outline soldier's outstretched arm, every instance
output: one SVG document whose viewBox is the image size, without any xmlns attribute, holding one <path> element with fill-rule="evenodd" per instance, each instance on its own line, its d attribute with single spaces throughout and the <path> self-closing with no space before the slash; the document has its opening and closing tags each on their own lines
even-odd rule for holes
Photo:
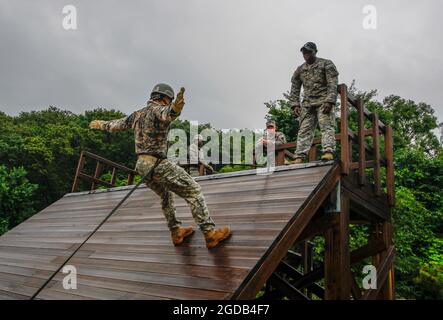
<svg viewBox="0 0 443 320">
<path fill-rule="evenodd" d="M 325 101 L 325 102 L 330 103 L 333 105 L 335 105 L 337 98 L 338 93 L 337 89 L 338 83 L 338 77 L 339 73 L 336 68 L 336 67 L 332 61 L 328 60 L 326 63 L 325 68 L 328 91 L 327 89 L 327 97 Z"/>
<path fill-rule="evenodd" d="M 126 117 L 119 119 L 109 121 L 97 120 L 92 121 L 88 126 L 92 129 L 105 130 L 103 131 L 113 132 L 124 131 L 132 128 L 133 122 L 136 114 L 135 112 L 130 115 Z"/>
</svg>

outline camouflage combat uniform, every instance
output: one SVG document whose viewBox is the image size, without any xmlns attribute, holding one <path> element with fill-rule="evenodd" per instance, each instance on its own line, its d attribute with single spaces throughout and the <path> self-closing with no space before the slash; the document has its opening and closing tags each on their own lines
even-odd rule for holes
<svg viewBox="0 0 443 320">
<path fill-rule="evenodd" d="M 310 148 L 314 137 L 314 133 L 318 122 L 321 131 L 323 152 L 335 152 L 336 145 L 335 138 L 335 117 L 334 108 L 337 98 L 338 72 L 332 61 L 316 57 L 316 61 L 311 65 L 305 63 L 299 67 L 295 71 L 291 80 L 292 84 L 289 101 L 293 105 L 300 104 L 300 94 L 302 84 L 304 89 L 303 100 L 301 104 L 301 113 L 299 119 L 299 130 L 298 134 L 296 156 L 303 158 L 307 157 Z M 333 107 L 330 113 L 324 115 L 322 104 L 327 102 L 331 103 Z"/>
<path fill-rule="evenodd" d="M 200 185 L 182 168 L 171 162 L 167 159 L 167 139 L 170 127 L 170 123 L 180 115 L 175 113 L 170 106 L 161 106 L 153 101 L 149 101 L 146 107 L 133 113 L 125 118 L 109 121 L 103 123 L 101 129 L 112 132 L 134 129 L 135 139 L 135 151 L 139 157 L 135 169 L 141 176 L 145 176 L 155 164 L 158 158 L 162 159 L 152 174 L 152 180 L 149 175 L 145 181 L 147 186 L 162 198 L 162 209 L 168 224 L 169 229 L 172 231 L 181 226 L 181 222 L 176 219 L 176 212 L 173 201 L 173 193 L 183 198 L 190 206 L 193 217 L 196 222 L 202 231 L 205 232 L 215 229 L 214 223 L 210 216 Z"/>
<path fill-rule="evenodd" d="M 275 131 L 273 138 L 272 136 L 268 136 L 268 133 L 265 129 L 262 139 L 268 140 L 268 144 L 273 143 L 274 143 L 274 147 L 281 145 L 286 143 L 286 137 L 284 133 L 277 131 Z M 256 156 L 260 154 L 261 154 L 261 149 L 263 144 L 263 155 L 264 156 L 268 155 L 267 154 L 267 144 L 264 144 L 260 140 L 256 142 L 255 153 Z"/>
<path fill-rule="evenodd" d="M 286 137 L 283 132 L 276 131 L 274 135 L 274 138 L 275 146 L 280 146 L 278 145 L 286 144 Z M 263 139 L 268 140 L 268 144 L 269 143 L 273 141 L 269 140 L 267 130 L 265 130 L 263 135 Z M 258 141 L 256 147 L 260 147 L 261 143 L 262 142 Z"/>
</svg>

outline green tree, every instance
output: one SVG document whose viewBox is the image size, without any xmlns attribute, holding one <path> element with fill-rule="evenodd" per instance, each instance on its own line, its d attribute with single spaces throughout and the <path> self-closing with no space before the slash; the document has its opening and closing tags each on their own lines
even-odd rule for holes
<svg viewBox="0 0 443 320">
<path fill-rule="evenodd" d="M 2 233 L 22 222 L 34 213 L 32 200 L 34 192 L 37 188 L 36 184 L 31 184 L 26 178 L 26 171 L 21 167 L 9 170 L 4 166 L 0 166 L 0 230 Z"/>
</svg>

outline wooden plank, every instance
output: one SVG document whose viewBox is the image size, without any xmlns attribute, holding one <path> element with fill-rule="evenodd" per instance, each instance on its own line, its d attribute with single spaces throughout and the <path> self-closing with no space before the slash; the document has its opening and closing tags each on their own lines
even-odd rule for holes
<svg viewBox="0 0 443 320">
<path fill-rule="evenodd" d="M 79 175 L 82 171 L 85 163 L 85 158 L 83 152 L 82 152 L 80 156 L 74 179 L 74 180 L 71 192 L 76 192 L 79 184 Z"/>
<path fill-rule="evenodd" d="M 385 139 L 385 146 L 386 168 L 386 182 L 388 202 L 389 206 L 394 207 L 395 205 L 395 192 L 394 171 L 393 139 L 393 132 L 391 126 L 386 126 Z"/>
<path fill-rule="evenodd" d="M 0 281 L 2 271 L 12 278 L 5 285 L 16 279 L 22 279 L 23 291 L 29 296 L 36 292 L 43 281 L 63 263 L 73 264 L 77 267 L 79 282 L 84 288 L 76 293 L 64 290 L 61 285 L 63 274 L 57 274 L 51 283 L 41 291 L 37 298 L 96 299 L 118 298 L 125 299 L 151 298 L 182 299 L 230 298 L 261 262 L 273 243 L 282 243 L 280 237 L 281 233 L 287 234 L 288 223 L 302 206 L 315 210 L 322 198 L 312 199 L 311 192 L 324 193 L 330 183 L 331 165 L 309 165 L 278 170 L 270 176 L 242 175 L 229 175 L 225 178 L 201 180 L 201 184 L 213 217 L 218 224 L 230 223 L 235 234 L 223 246 L 215 250 L 207 251 L 202 235 L 198 232 L 179 247 L 172 246 L 170 236 L 162 213 L 160 200 L 151 190 L 144 188 L 134 193 L 131 201 L 106 223 L 70 261 L 66 259 L 82 238 L 89 233 L 126 193 L 127 189 L 109 192 L 85 193 L 63 198 L 0 239 Z M 188 205 L 176 197 L 177 215 L 185 224 L 193 222 Z M 335 166 L 335 176 L 334 181 L 339 178 L 339 167 Z M 24 278 L 32 279 L 25 284 Z"/>
<path fill-rule="evenodd" d="M 378 123 L 379 123 L 378 116 L 377 114 L 373 114 L 372 118 L 373 132 L 373 137 L 374 159 L 374 191 L 376 196 L 380 196 L 381 194 L 381 178 L 380 165 L 381 161 L 380 148 L 380 133 Z"/>
<path fill-rule="evenodd" d="M 277 287 L 279 291 L 280 291 L 287 297 L 292 300 L 309 300 L 309 298 L 296 288 L 277 274 L 274 273 L 270 278 L 270 282 L 272 285 Z"/>
<path fill-rule="evenodd" d="M 341 144 L 341 162 L 342 174 L 348 175 L 350 170 L 350 166 L 349 151 L 350 153 L 349 145 L 348 130 L 349 126 L 348 121 L 348 109 L 347 105 L 348 97 L 347 87 L 344 83 L 339 86 L 340 93 L 341 105 L 341 117 L 340 119 L 341 127 L 340 131 L 341 135 L 340 146 Z"/>
<path fill-rule="evenodd" d="M 332 214 L 336 221 L 334 224 L 335 226 L 328 231 L 325 237 L 325 299 L 330 300 L 334 300 L 338 299 L 342 300 L 346 300 L 350 298 L 350 294 L 351 286 L 349 277 L 350 273 L 350 267 L 349 236 L 349 198 L 342 196 L 341 201 L 341 212 Z"/>
<path fill-rule="evenodd" d="M 278 239 L 269 249 L 265 255 L 251 272 L 251 274 L 240 287 L 233 296 L 234 299 L 252 299 L 270 276 L 291 246 L 297 239 L 321 204 L 336 185 L 340 177 L 339 172 L 339 167 L 334 165 L 329 173 L 317 187 L 310 197 L 305 203 L 304 207 L 297 212 L 288 224 L 286 229 L 281 233 Z"/>
</svg>

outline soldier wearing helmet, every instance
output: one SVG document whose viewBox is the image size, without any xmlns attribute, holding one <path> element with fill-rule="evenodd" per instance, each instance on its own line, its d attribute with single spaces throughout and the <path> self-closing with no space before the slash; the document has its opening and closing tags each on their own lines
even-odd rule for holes
<svg viewBox="0 0 443 320">
<path fill-rule="evenodd" d="M 162 209 L 171 233 L 172 242 L 176 245 L 180 245 L 186 237 L 193 233 L 193 227 L 183 227 L 180 221 L 176 217 L 176 212 L 173 201 L 173 192 L 181 197 L 189 204 L 194 220 L 204 234 L 208 249 L 215 247 L 221 242 L 229 237 L 231 233 L 228 226 L 217 230 L 213 221 L 210 216 L 200 185 L 182 168 L 174 164 L 167 159 L 167 139 L 170 128 L 170 123 L 180 115 L 185 104 L 184 99 L 184 88 L 181 89 L 174 101 L 174 91 L 171 86 L 162 83 L 155 86 L 152 91 L 147 106 L 122 119 L 107 121 L 95 120 L 90 123 L 90 128 L 113 132 L 133 129 L 135 137 L 135 148 L 138 158 L 136 166 L 136 170 L 142 177 L 151 172 L 144 183 L 161 197 Z"/>
</svg>

